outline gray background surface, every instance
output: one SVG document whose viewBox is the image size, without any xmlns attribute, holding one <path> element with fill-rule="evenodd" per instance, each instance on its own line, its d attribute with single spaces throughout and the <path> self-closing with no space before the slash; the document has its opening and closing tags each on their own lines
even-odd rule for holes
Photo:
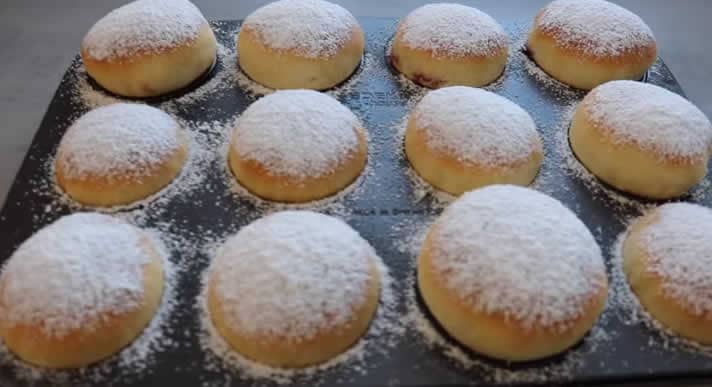
<svg viewBox="0 0 712 387">
<path fill-rule="evenodd" d="M 122 0 L 2 0 L 0 6 L 0 116 L 3 122 L 0 131 L 0 204 L 4 200 L 11 183 L 63 73 L 77 52 L 82 37 L 95 21 L 112 9 L 126 2 Z M 653 30 L 658 41 L 659 54 L 673 71 L 691 100 L 699 106 L 708 116 L 712 116 L 712 92 L 709 88 L 712 75 L 712 0 L 620 0 L 615 1 L 641 16 Z M 460 1 L 465 4 L 477 7 L 499 20 L 515 20 L 528 21 L 549 0 L 485 0 L 481 1 Z M 416 7 L 432 1 L 422 0 L 399 1 L 377 0 L 331 0 L 343 5 L 357 16 L 375 16 L 399 18 Z M 266 0 L 193 0 L 209 19 L 242 19 L 257 7 L 270 2 Z"/>
</svg>

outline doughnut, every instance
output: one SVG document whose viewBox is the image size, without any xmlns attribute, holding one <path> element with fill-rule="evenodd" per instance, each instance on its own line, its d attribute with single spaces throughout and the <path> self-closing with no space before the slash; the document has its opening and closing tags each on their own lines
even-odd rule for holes
<svg viewBox="0 0 712 387">
<path fill-rule="evenodd" d="M 531 189 L 510 185 L 493 185 L 466 193 L 447 208 L 429 230 L 417 262 L 418 286 L 423 299 L 437 321 L 457 341 L 479 354 L 506 361 L 530 361 L 558 354 L 577 343 L 592 327 L 606 304 L 608 284 L 600 249 L 588 229 L 574 214 L 555 199 Z"/>
<path fill-rule="evenodd" d="M 628 283 L 643 307 L 658 321 L 678 335 L 707 345 L 712 345 L 712 210 L 699 205 L 687 203 L 671 203 L 660 206 L 634 221 L 629 229 L 623 244 L 623 267 Z"/>
<path fill-rule="evenodd" d="M 353 15 L 341 6 L 322 0 L 281 0 L 270 3 L 256 10 L 244 20 L 237 37 L 238 62 L 240 67 L 253 81 L 274 89 L 309 89 L 322 90 L 331 88 L 345 81 L 357 68 L 364 53 L 365 45 L 364 33 Z"/>
<path fill-rule="evenodd" d="M 409 118 L 405 136 L 405 150 L 408 160 L 419 175 L 438 189 L 457 195 L 489 184 L 505 184 L 528 185 L 536 176 L 543 158 L 542 143 L 533 120 L 525 110 L 507 99 L 485 90 L 462 86 L 452 86 L 429 92 L 418 104 Z"/>
<path fill-rule="evenodd" d="M 458 85 L 480 87 L 488 84 L 499 78 L 504 71 L 508 56 L 508 37 L 503 28 L 489 15 L 474 8 L 457 4 L 440 3 L 425 5 L 409 13 L 399 24 L 393 40 L 389 58 L 393 67 L 406 77 L 418 84 L 431 88 Z"/>
<path fill-rule="evenodd" d="M 81 47 L 81 57 L 87 72 L 100 86 L 115 94 L 127 97 L 152 97 L 172 92 L 187 86 L 210 69 L 216 59 L 217 43 L 211 27 L 198 9 L 189 0 L 137 0 L 114 10 L 95 23 L 84 37 Z"/>
<path fill-rule="evenodd" d="M 188 137 L 175 120 L 161 110 L 141 104 L 117 103 L 95 109 L 80 117 L 66 132 L 60 141 L 55 161 L 55 173 L 58 184 L 68 196 L 82 204 L 92 206 L 102 206 L 125 205 L 147 197 L 157 192 L 172 181 L 180 173 L 188 153 Z"/>
<path fill-rule="evenodd" d="M 208 276 L 207 305 L 211 320 L 218 332 L 236 352 L 256 362 L 279 368 L 300 368 L 324 362 L 347 350 L 365 333 L 377 309 L 380 289 L 380 280 L 375 251 L 360 235 L 341 220 L 322 214 L 306 211 L 283 211 L 260 219 L 243 228 L 225 242 L 211 266 Z"/>
<path fill-rule="evenodd" d="M 604 0 L 555 0 L 540 10 L 535 19 L 524 51 L 536 62 L 538 66 L 555 79 L 579 89 L 589 90 L 605 82 L 615 80 L 640 80 L 655 61 L 657 52 L 656 42 L 652 32 L 642 19 L 626 9 Z"/>
<path fill-rule="evenodd" d="M 238 182 L 255 195 L 268 200 L 283 202 L 305 202 L 323 198 L 336 193 L 352 183 L 361 173 L 367 161 L 367 136 L 358 119 L 350 110 L 328 95 L 309 90 L 284 90 L 265 96 L 248 107 L 239 119 L 233 132 L 229 152 L 229 165 Z"/>
<path fill-rule="evenodd" d="M 51 368 L 76 368 L 91 364 L 113 355 L 132 342 L 145 328 L 158 310 L 163 291 L 164 280 L 161 249 L 144 231 L 121 220 L 97 213 L 79 213 L 63 217 L 42 229 L 21 244 L 4 266 L 0 278 L 0 336 L 10 351 L 26 362 L 37 366 Z"/>
<path fill-rule="evenodd" d="M 663 199 L 681 196 L 703 179 L 707 172 L 707 165 L 712 149 L 712 124 L 700 110 L 684 98 L 658 86 L 632 81 L 611 81 L 592 90 L 577 107 L 570 127 L 569 138 L 573 152 L 586 168 L 604 182 L 619 190 L 650 199 Z"/>
</svg>

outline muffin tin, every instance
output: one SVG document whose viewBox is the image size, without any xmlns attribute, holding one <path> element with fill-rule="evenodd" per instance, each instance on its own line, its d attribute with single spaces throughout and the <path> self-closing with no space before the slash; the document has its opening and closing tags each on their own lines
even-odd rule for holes
<svg viewBox="0 0 712 387">
<path fill-rule="evenodd" d="M 416 324 L 408 322 L 392 344 L 366 356 L 356 372 L 346 363 L 309 377 L 302 376 L 290 381 L 297 385 L 475 385 L 641 383 L 648 381 L 712 379 L 712 357 L 673 340 L 642 322 L 629 321 L 628 313 L 612 301 L 592 334 L 566 354 L 542 361 L 514 365 L 482 358 L 458 346 L 442 332 L 417 297 L 413 277 L 417 234 L 425 228 L 445 207 L 438 195 L 428 191 L 413 176 L 400 148 L 400 132 L 415 95 L 424 91 L 404 80 L 389 67 L 386 48 L 397 24 L 392 19 L 364 18 L 359 19 L 367 35 L 367 54 L 360 70 L 344 85 L 331 92 L 362 119 L 370 137 L 369 171 L 356 183 L 358 187 L 319 210 L 341 216 L 374 246 L 390 270 L 399 302 L 395 307 L 401 321 L 418 314 L 445 344 L 429 344 Z M 611 270 L 611 248 L 617 235 L 624 230 L 626 219 L 638 214 L 642 205 L 655 205 L 618 194 L 576 171 L 566 144 L 567 118 L 572 106 L 586 94 L 547 79 L 519 50 L 527 26 L 504 22 L 513 42 L 510 61 L 503 77 L 487 88 L 516 102 L 532 114 L 546 146 L 542 170 L 533 187 L 555 197 L 574 211 L 595 234 Z M 165 333 L 175 345 L 168 350 L 156 350 L 146 371 L 126 376 L 120 361 L 110 360 L 104 379 L 89 377 L 91 369 L 67 373 L 64 382 L 70 385 L 233 385 L 237 386 L 276 385 L 275 380 L 240 377 L 241 371 L 224 364 L 217 365 L 200 343 L 201 327 L 198 307 L 195 301 L 201 289 L 201 275 L 211 259 L 204 248 L 176 249 L 173 259 L 193 262 L 178 276 L 174 312 L 168 317 L 176 328 Z M 32 233 L 63 215 L 82 209 L 57 199 L 60 195 L 52 191 L 51 162 L 64 130 L 89 108 L 71 97 L 83 73 L 78 57 L 65 75 L 49 107 L 13 185 L 0 216 L 0 257 L 4 260 Z M 254 201 L 235 191 L 219 156 L 204 173 L 204 181 L 183 193 L 146 206 L 142 226 L 175 225 L 166 228 L 185 246 L 205 243 L 194 236 L 203 233 L 223 238 L 264 213 Z M 145 101 L 152 105 L 171 104 L 171 111 L 184 122 L 231 121 L 257 97 L 238 85 L 242 80 L 193 102 L 175 95 Z M 682 94 L 680 87 L 666 66 L 658 59 L 645 80 Z M 219 42 L 226 47 L 234 47 L 234 35 L 240 23 L 236 21 L 213 22 Z M 0 363 L 0 385 L 23 385 L 28 382 L 12 363 Z M 222 56 L 211 73 L 181 93 L 186 93 L 226 71 L 233 71 Z M 689 200 L 712 207 L 712 199 L 705 192 L 709 177 Z M 456 352 L 468 358 L 469 367 L 444 354 Z M 45 379 L 40 375 L 31 380 L 40 385 L 57 383 L 57 379 Z M 225 152 L 224 145 L 216 145 L 213 152 Z"/>
</svg>

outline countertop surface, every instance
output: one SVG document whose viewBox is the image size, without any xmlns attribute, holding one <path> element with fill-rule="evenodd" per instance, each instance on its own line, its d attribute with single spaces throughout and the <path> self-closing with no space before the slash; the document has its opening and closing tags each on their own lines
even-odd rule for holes
<svg viewBox="0 0 712 387">
<path fill-rule="evenodd" d="M 0 131 L 0 203 L 4 202 L 7 192 L 62 75 L 77 52 L 82 37 L 95 21 L 114 8 L 126 2 L 122 0 L 82 0 L 60 1 L 32 0 L 4 0 L 0 10 L 0 113 L 3 125 Z M 621 0 L 617 2 L 641 16 L 653 30 L 658 41 L 659 53 L 674 73 L 690 99 L 708 115 L 712 117 L 712 91 L 709 86 L 712 68 L 712 52 L 709 40 L 712 36 L 712 3 L 708 0 Z M 548 0 L 486 0 L 461 2 L 479 8 L 500 20 L 529 21 Z M 357 16 L 401 17 L 412 9 L 428 2 L 424 0 L 397 1 L 377 0 L 336 0 Z M 268 0 L 193 0 L 208 19 L 241 19 Z"/>
</svg>

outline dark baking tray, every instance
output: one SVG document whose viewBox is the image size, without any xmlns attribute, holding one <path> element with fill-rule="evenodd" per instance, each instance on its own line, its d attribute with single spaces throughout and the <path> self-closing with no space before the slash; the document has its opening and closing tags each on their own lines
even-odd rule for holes
<svg viewBox="0 0 712 387">
<path fill-rule="evenodd" d="M 398 242 L 412 237 L 412 230 L 397 226 L 404 223 L 427 223 L 443 209 L 431 196 L 414 201 L 414 183 L 405 171 L 409 168 L 398 149 L 397 128 L 405 115 L 412 88 L 404 87 L 387 63 L 386 48 L 397 22 L 389 19 L 361 18 L 368 42 L 367 50 L 370 70 L 358 76 L 339 98 L 363 120 L 370 134 L 370 172 L 361 183 L 360 195 L 348 195 L 341 201 L 350 213 L 346 220 L 371 242 L 393 274 L 398 292 L 406 294 L 411 283 L 414 255 L 397 248 Z M 557 142 L 566 126 L 561 123 L 563 113 L 573 100 L 582 98 L 583 92 L 544 82 L 526 72 L 523 56 L 513 55 L 504 77 L 491 89 L 517 102 L 532 114 L 545 141 L 546 155 L 541 178 L 535 187 L 559 199 L 578 214 L 594 233 L 608 260 L 613 239 L 624 229 L 623 217 L 637 214 L 635 207 L 622 206 L 605 195 L 593 195 L 588 184 L 566 171 L 565 158 Z M 712 377 L 712 358 L 676 347 L 651 347 L 648 342 L 660 334 L 641 324 L 627 324 L 613 312 L 602 324 L 604 329 L 616 333 L 613 339 L 586 351 L 586 341 L 575 349 L 583 353 L 580 366 L 567 377 L 553 376 L 538 381 L 543 385 L 570 383 L 578 384 L 674 382 L 679 385 L 683 379 L 688 383 Z M 0 258 L 7 259 L 18 245 L 34 232 L 62 215 L 78 210 L 69 206 L 57 206 L 47 194 L 37 187 L 36 180 L 47 179 L 47 161 L 52 158 L 60 138 L 72 120 L 88 109 L 69 98 L 80 68 L 78 57 L 63 79 L 47 111 L 8 196 L 0 217 Z M 184 329 L 173 331 L 171 339 L 182 344 L 169 351 L 157 352 L 151 371 L 125 378 L 118 371 L 99 383 L 78 373 L 69 378 L 67 385 L 179 385 L 194 386 L 212 382 L 221 385 L 259 385 L 272 383 L 264 380 L 240 380 L 229 375 L 239 372 L 228 368 L 208 369 L 204 363 L 205 355 L 198 342 L 199 324 L 194 300 L 200 290 L 199 278 L 210 259 L 203 253 L 179 258 L 197 262 L 189 273 L 180 277 L 177 306 L 182 312 L 173 316 Z M 423 345 L 416 330 L 408 328 L 395 347 L 367 359 L 366 372 L 342 378 L 339 371 L 325 373 L 317 379 L 320 385 L 486 385 L 492 381 L 476 369 L 465 369 L 441 353 L 438 348 Z M 259 215 L 252 202 L 233 195 L 214 194 L 225 191 L 227 183 L 222 173 L 206 169 L 207 181 L 213 190 L 194 189 L 190 193 L 170 199 L 156 215 L 149 214 L 145 225 L 150 226 L 171 218 L 175 223 L 220 235 L 233 232 Z M 256 98 L 235 85 L 232 89 L 221 91 L 199 103 L 176 104 L 178 116 L 187 121 L 207 121 L 232 117 L 241 112 Z M 646 80 L 681 94 L 682 90 L 666 66 L 660 60 Z M 516 366 L 468 355 L 499 369 L 533 372 L 561 361 L 561 357 Z M 219 41 L 234 46 L 234 34 L 240 23 L 236 21 L 214 22 Z M 0 365 L 0 382 L 4 385 L 25 385 L 26 381 L 18 378 L 12 364 Z M 527 25 L 505 24 L 514 41 L 519 41 Z M 314 385 L 316 381 L 309 379 L 295 382 L 303 385 Z M 219 60 L 214 71 L 225 71 Z M 403 300 L 398 312 L 407 313 Z M 164 102 L 165 97 L 147 103 Z M 57 383 L 40 380 L 36 384 Z M 703 204 L 712 205 L 706 198 Z"/>
</svg>

